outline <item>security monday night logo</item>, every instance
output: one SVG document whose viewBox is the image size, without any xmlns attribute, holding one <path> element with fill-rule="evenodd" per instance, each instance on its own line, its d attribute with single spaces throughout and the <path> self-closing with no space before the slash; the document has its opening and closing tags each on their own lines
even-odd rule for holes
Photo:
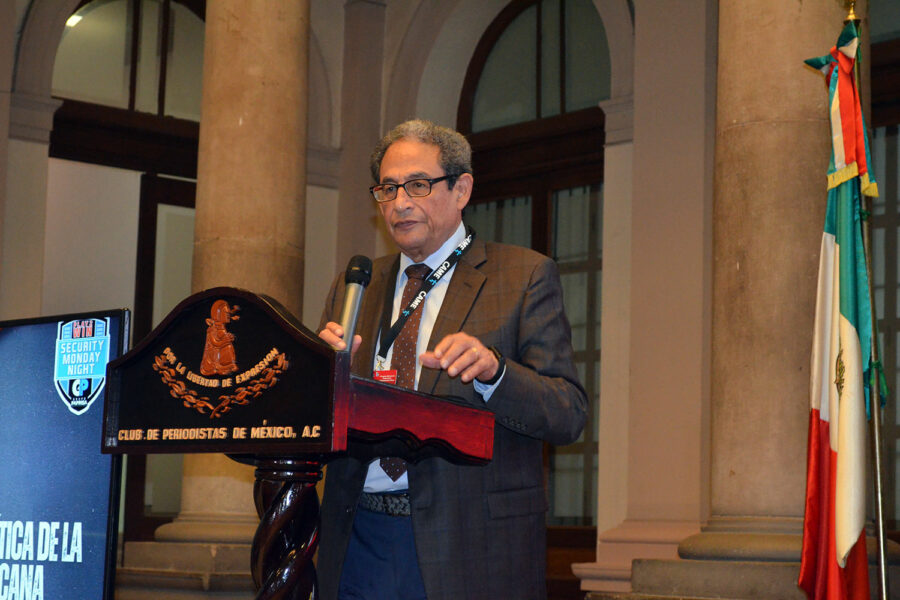
<svg viewBox="0 0 900 600">
<path fill-rule="evenodd" d="M 197 369 L 195 356 L 182 360 L 173 348 L 167 347 L 158 355 L 154 357 L 152 368 L 157 371 L 173 397 L 182 401 L 184 406 L 217 419 L 238 405 L 246 405 L 277 383 L 280 375 L 289 368 L 289 361 L 284 353 L 273 347 L 263 356 L 251 357 L 251 367 L 242 369 L 239 364 L 235 335 L 226 329 L 229 323 L 240 319 L 238 305 L 230 305 L 226 300 L 218 299 L 211 305 L 210 317 L 205 319 L 206 328 L 204 351 Z M 199 373 L 188 367 L 192 363 Z M 198 330 L 198 335 L 202 335 L 202 330 Z"/>
<path fill-rule="evenodd" d="M 77 415 L 84 414 L 101 392 L 105 384 L 106 365 L 109 359 L 110 338 L 109 333 L 109 319 L 88 318 L 58 323 L 55 358 L 54 381 L 57 392 L 70 411 Z"/>
</svg>

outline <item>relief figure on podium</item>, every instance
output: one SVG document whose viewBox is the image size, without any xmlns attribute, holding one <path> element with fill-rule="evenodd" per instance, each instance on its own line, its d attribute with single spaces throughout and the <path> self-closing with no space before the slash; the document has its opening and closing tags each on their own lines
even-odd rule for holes
<svg viewBox="0 0 900 600">
<path fill-rule="evenodd" d="M 492 411 L 495 419 L 493 460 L 485 465 L 458 465 L 434 456 L 412 464 L 392 455 L 366 460 L 345 456 L 329 462 L 326 475 L 318 565 L 319 593 L 321 599 L 545 599 L 545 515 L 548 505 L 544 483 L 543 444 L 569 445 L 579 437 L 586 420 L 587 398 L 574 366 L 571 339 L 557 266 L 551 259 L 526 248 L 483 241 L 462 222 L 462 211 L 471 198 L 474 183 L 469 142 L 456 131 L 419 119 L 397 125 L 378 143 L 371 157 L 372 196 L 400 253 L 376 259 L 352 340 L 343 340 L 343 329 L 338 323 L 345 290 L 344 276 L 337 277 L 326 301 L 319 337 L 339 350 L 351 343 L 353 374 L 445 397 Z"/>
<path fill-rule="evenodd" d="M 239 319 L 237 313 L 239 307 L 230 305 L 224 300 L 220 299 L 213 303 L 210 312 L 210 318 L 206 318 L 207 329 L 206 340 L 200 369 L 203 376 L 219 375 L 223 376 L 238 371 L 234 346 L 235 336 L 226 330 L 226 324 Z"/>
</svg>

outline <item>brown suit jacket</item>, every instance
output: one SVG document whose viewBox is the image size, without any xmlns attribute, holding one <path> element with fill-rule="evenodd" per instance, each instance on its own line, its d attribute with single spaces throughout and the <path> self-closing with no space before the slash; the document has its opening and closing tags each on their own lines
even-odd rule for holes
<svg viewBox="0 0 900 600">
<path fill-rule="evenodd" d="M 453 396 L 496 413 L 493 461 L 484 466 L 458 466 L 436 457 L 410 465 L 408 473 L 413 525 L 420 566 L 429 600 L 498 598 L 537 599 L 545 598 L 545 514 L 547 506 L 542 457 L 543 441 L 562 445 L 576 441 L 584 426 L 587 400 L 574 366 L 569 323 L 564 313 L 561 283 L 553 260 L 521 247 L 475 241 L 457 265 L 428 344 L 430 350 L 447 334 L 464 331 L 497 348 L 506 358 L 506 373 L 487 405 L 473 387 L 436 369 L 422 368 L 418 390 L 428 393 Z M 361 494 L 368 462 L 345 456 L 329 463 L 326 474 L 318 568 L 321 599 L 334 600 L 358 499 Z M 364 342 L 354 358 L 353 373 L 370 378 L 383 305 L 392 298 L 400 259 L 397 255 L 376 260 L 356 328 Z M 343 277 L 339 276 L 328 297 L 322 323 L 336 319 L 343 301 Z"/>
</svg>

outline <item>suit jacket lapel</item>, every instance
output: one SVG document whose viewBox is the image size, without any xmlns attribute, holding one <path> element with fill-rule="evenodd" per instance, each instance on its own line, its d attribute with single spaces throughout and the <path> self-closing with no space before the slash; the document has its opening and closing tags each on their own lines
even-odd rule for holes
<svg viewBox="0 0 900 600">
<path fill-rule="evenodd" d="M 437 343 L 447 335 L 461 331 L 486 278 L 478 268 L 486 259 L 485 242 L 476 239 L 469 250 L 463 256 L 456 266 L 449 284 L 448 289 L 428 342 L 428 349 L 433 350 Z M 419 391 L 431 394 L 434 390 L 441 371 L 423 367 L 420 374 L 418 387 Z"/>
</svg>

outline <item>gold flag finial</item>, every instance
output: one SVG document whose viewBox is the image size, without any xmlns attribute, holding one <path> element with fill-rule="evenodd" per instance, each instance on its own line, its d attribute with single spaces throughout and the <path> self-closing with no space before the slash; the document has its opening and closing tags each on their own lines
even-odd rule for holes
<svg viewBox="0 0 900 600">
<path fill-rule="evenodd" d="M 857 24 L 860 22 L 860 18 L 856 15 L 855 10 L 856 0 L 845 0 L 844 5 L 848 9 L 848 13 L 846 18 L 844 22 L 848 23 L 852 21 Z"/>
</svg>

